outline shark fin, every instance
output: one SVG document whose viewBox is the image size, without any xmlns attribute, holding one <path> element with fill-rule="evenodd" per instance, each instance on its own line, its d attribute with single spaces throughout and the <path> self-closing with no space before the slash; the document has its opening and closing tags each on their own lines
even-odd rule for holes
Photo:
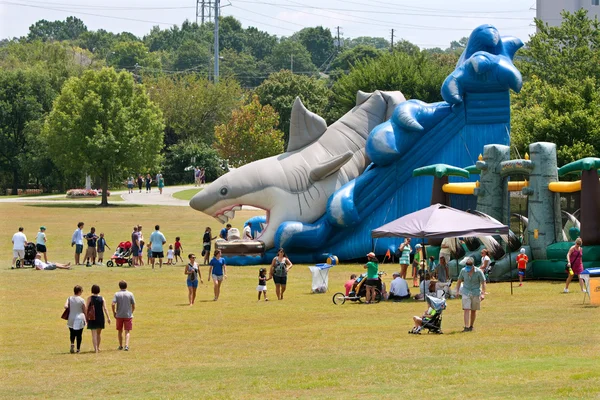
<svg viewBox="0 0 600 400">
<path fill-rule="evenodd" d="M 314 182 L 324 179 L 338 170 L 354 156 L 353 152 L 348 151 L 335 157 L 334 157 L 327 161 L 321 163 L 315 168 L 311 170 L 310 175 L 310 179 Z"/>
<path fill-rule="evenodd" d="M 356 100 L 356 106 L 358 106 L 362 104 L 371 97 L 372 93 L 367 93 L 360 90 L 357 91 Z"/>
<path fill-rule="evenodd" d="M 299 97 L 296 97 L 292 109 L 290 121 L 289 141 L 288 143 L 287 152 L 298 150 L 318 139 L 327 129 L 327 123 L 323 118 L 314 113 L 313 113 L 306 109 Z"/>
</svg>

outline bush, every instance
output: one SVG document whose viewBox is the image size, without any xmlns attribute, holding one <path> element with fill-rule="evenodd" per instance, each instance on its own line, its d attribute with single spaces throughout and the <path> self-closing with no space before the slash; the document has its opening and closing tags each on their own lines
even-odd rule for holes
<svg viewBox="0 0 600 400">
<path fill-rule="evenodd" d="M 193 167 L 205 168 L 206 180 L 213 181 L 224 173 L 223 165 L 223 161 L 219 156 L 216 150 L 202 143 L 193 143 L 185 141 L 176 144 L 170 147 L 166 153 L 165 162 L 162 174 L 165 180 L 169 185 L 185 183 L 192 183 L 194 180 L 194 175 Z M 191 162 L 194 158 L 194 163 Z"/>
<path fill-rule="evenodd" d="M 102 195 L 102 190 L 100 189 L 97 190 L 93 189 L 89 190 L 85 189 L 71 189 L 66 192 L 66 197 L 70 198 L 85 197 L 97 197 Z M 109 197 L 111 192 L 107 191 L 107 192 L 107 197 Z"/>
</svg>

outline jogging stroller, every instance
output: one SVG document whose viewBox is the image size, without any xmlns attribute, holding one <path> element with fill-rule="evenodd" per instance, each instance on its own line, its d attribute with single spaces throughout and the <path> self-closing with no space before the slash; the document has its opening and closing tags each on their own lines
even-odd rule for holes
<svg viewBox="0 0 600 400">
<path fill-rule="evenodd" d="M 337 305 L 344 304 L 346 300 L 362 303 L 366 300 L 366 285 L 367 275 L 368 274 L 364 273 L 357 277 L 350 292 L 348 296 L 345 296 L 345 293 L 339 292 L 333 295 L 333 303 Z M 383 285 L 381 279 L 381 275 L 386 273 L 382 271 L 378 271 L 379 279 L 378 284 L 375 290 L 375 299 L 372 301 L 375 303 L 379 303 L 382 298 L 382 291 Z"/>
<path fill-rule="evenodd" d="M 409 333 L 416 334 L 420 334 L 421 330 L 426 329 L 428 330 L 428 333 L 443 334 L 442 329 L 441 331 L 442 315 L 443 312 L 446 308 L 446 300 L 443 298 L 437 298 L 426 294 L 426 300 L 429 306 L 428 315 L 430 316 L 422 318 L 422 324 L 421 329 L 409 331 Z"/>
<path fill-rule="evenodd" d="M 114 255 L 112 256 L 110 260 L 106 262 L 107 267 L 115 267 L 115 263 L 118 266 L 122 266 L 127 263 L 129 266 L 133 266 L 133 260 L 131 257 L 131 242 L 127 241 L 128 242 L 121 242 L 115 251 Z"/>
<path fill-rule="evenodd" d="M 16 260 L 16 268 L 21 268 L 27 266 L 35 267 L 35 260 L 37 252 L 35 243 L 29 243 L 25 244 L 23 263 L 23 265 L 21 265 L 21 260 L 19 259 Z"/>
</svg>

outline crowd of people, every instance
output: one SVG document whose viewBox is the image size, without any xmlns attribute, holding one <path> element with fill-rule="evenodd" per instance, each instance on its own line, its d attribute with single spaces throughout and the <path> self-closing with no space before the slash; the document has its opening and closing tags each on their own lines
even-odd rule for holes
<svg viewBox="0 0 600 400">
<path fill-rule="evenodd" d="M 133 193 L 136 183 L 138 187 L 139 193 L 142 193 L 143 188 L 145 187 L 146 193 L 151 193 L 152 189 L 152 183 L 155 183 L 161 195 L 165 184 L 164 179 L 160 171 L 153 180 L 152 176 L 148 173 L 145 177 L 143 174 L 138 174 L 137 178 L 132 175 L 127 178 L 126 183 L 128 190 L 129 194 Z"/>
</svg>

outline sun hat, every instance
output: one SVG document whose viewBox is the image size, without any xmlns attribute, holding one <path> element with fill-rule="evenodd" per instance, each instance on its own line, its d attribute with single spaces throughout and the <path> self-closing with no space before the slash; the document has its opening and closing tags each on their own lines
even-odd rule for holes
<svg viewBox="0 0 600 400">
<path fill-rule="evenodd" d="M 525 252 L 526 252 L 524 248 L 521 248 L 520 251 L 521 254 L 525 254 Z"/>
<path fill-rule="evenodd" d="M 423 246 L 421 244 L 417 244 L 416 243 L 415 248 L 420 248 Z"/>
<path fill-rule="evenodd" d="M 46 230 L 46 227 L 45 226 L 41 226 L 40 229 L 41 230 Z"/>
<path fill-rule="evenodd" d="M 375 253 L 371 252 L 366 255 L 368 257 L 376 257 Z"/>
</svg>

